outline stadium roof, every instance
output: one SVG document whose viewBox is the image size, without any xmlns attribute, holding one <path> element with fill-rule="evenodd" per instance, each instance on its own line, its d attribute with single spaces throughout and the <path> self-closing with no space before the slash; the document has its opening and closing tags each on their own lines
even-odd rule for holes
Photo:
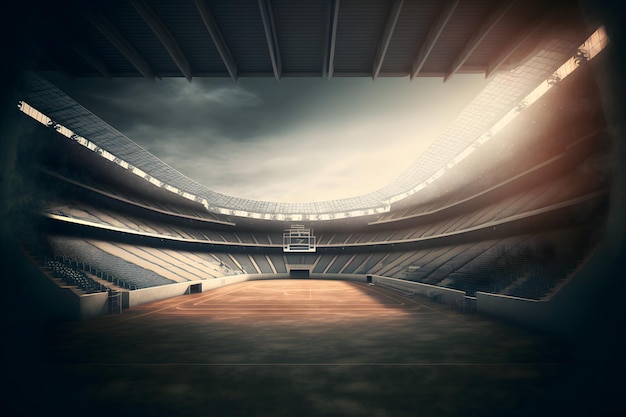
<svg viewBox="0 0 626 417">
<path fill-rule="evenodd" d="M 131 0 L 117 1 L 41 2 L 39 11 L 45 18 L 42 33 L 43 57 L 37 70 L 60 70 L 72 77 L 96 76 L 101 77 L 139 76 L 153 79 L 160 77 L 232 77 L 288 77 L 292 76 L 323 77 L 364 76 L 374 78 L 388 76 L 438 76 L 447 79 L 458 73 L 484 73 L 489 75 L 500 69 L 514 67 L 550 34 L 570 32 L 585 37 L 577 1 L 505 0 L 323 0 L 311 1 L 265 0 Z"/>
<path fill-rule="evenodd" d="M 492 136 L 498 126 L 528 104 L 529 94 L 542 85 L 550 88 L 564 62 L 572 59 L 591 31 L 577 19 L 576 2 L 564 2 L 543 11 L 545 5 L 534 1 L 451 1 L 447 2 L 377 1 L 326 1 L 305 3 L 281 1 L 226 1 L 198 2 L 144 1 L 95 3 L 88 8 L 58 9 L 64 12 L 49 19 L 52 24 L 70 28 L 66 31 L 51 30 L 47 59 L 40 62 L 38 70 L 62 69 L 70 76 L 93 76 L 194 77 L 293 76 L 335 77 L 340 76 L 402 76 L 409 79 L 415 76 L 440 76 L 446 80 L 458 72 L 483 72 L 491 79 L 486 88 L 476 96 L 434 143 L 393 182 L 377 191 L 357 197 L 310 203 L 284 203 L 251 200 L 221 194 L 184 176 L 96 117 L 43 78 L 33 74 L 24 93 L 22 111 L 34 108 L 42 113 L 41 121 L 156 185 L 203 204 L 210 211 L 232 215 L 281 220 L 322 220 L 372 214 L 389 210 L 390 204 L 418 192 Z"/>
</svg>

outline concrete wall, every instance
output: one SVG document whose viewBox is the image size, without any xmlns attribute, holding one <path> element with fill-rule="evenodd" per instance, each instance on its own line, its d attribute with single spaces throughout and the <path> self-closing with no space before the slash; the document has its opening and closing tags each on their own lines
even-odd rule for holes
<svg viewBox="0 0 626 417">
<path fill-rule="evenodd" d="M 290 279 L 289 273 L 282 273 L 280 274 L 245 274 L 205 280 L 191 281 L 122 292 L 122 306 L 125 309 L 147 303 L 170 298 L 190 293 L 190 287 L 193 285 L 200 285 L 202 292 L 208 291 L 225 286 L 252 280 L 285 279 Z M 106 314 L 108 310 L 107 293 L 99 293 L 80 297 L 80 317 L 85 319 L 99 315 Z M 343 280 L 364 282 L 368 279 L 366 275 L 354 274 L 316 274 L 307 279 L 320 279 Z"/>
<path fill-rule="evenodd" d="M 289 278 L 289 274 L 244 274 L 211 279 L 185 282 L 147 288 L 122 292 L 122 305 L 124 309 L 147 303 L 174 297 L 190 293 L 190 286 L 200 284 L 202 293 L 203 292 L 221 287 L 251 280 L 266 279 L 284 279 Z"/>
<path fill-rule="evenodd" d="M 11 301 L 29 306 L 31 315 L 36 310 L 44 322 L 51 321 L 79 320 L 98 316 L 108 313 L 107 292 L 88 294 L 79 296 L 68 286 L 62 286 L 45 273 L 41 269 L 30 256 L 26 255 L 14 247 L 11 259 L 12 265 L 19 268 L 19 273 L 15 276 L 21 276 L 19 285 L 15 285 L 16 291 L 26 296 L 11 298 Z"/>
<path fill-rule="evenodd" d="M 355 274 L 311 274 L 310 279 L 340 280 L 360 282 L 367 282 L 369 277 L 372 283 L 404 292 L 420 295 L 441 303 L 498 317 L 527 326 L 539 323 L 547 324 L 547 318 L 551 317 L 554 309 L 553 302 L 531 300 L 489 293 L 477 292 L 475 297 L 467 297 L 464 291 L 457 290 L 406 280 L 375 275 Z M 202 292 L 242 282 L 254 280 L 290 279 L 289 272 L 280 274 L 245 274 L 211 279 L 186 282 L 122 292 L 122 305 L 125 309 L 147 303 L 170 298 L 190 293 L 191 286 L 199 285 Z M 108 313 L 107 293 L 90 294 L 79 297 L 72 293 L 75 298 L 79 298 L 79 315 L 82 320 Z M 69 290 L 63 291 L 67 299 Z"/>
<path fill-rule="evenodd" d="M 108 312 L 108 292 L 99 292 L 101 293 L 87 294 L 83 295 L 79 297 L 79 315 L 81 319 L 85 319 L 94 317 L 109 313 Z"/>
<path fill-rule="evenodd" d="M 270 279 L 285 279 L 290 276 L 286 273 L 280 274 L 245 274 L 212 279 L 202 281 L 202 292 L 210 290 L 224 286 L 247 281 L 251 280 Z"/>
<path fill-rule="evenodd" d="M 90 294 L 78 295 L 69 288 L 59 286 L 43 273 L 30 261 L 25 263 L 33 271 L 32 275 L 38 278 L 36 282 L 42 287 L 39 291 L 33 283 L 29 284 L 30 295 L 41 294 L 39 302 L 48 315 L 63 320 L 79 320 L 88 319 L 109 313 L 109 294 L 105 292 Z M 120 292 L 122 308 L 126 309 L 143 304 L 166 299 L 190 293 L 190 288 L 199 284 L 201 293 L 225 286 L 252 280 L 290 279 L 289 272 L 280 274 L 246 274 L 203 280 L 185 282 L 128 291 L 124 290 Z M 312 274 L 309 279 L 345 280 L 350 281 L 366 282 L 368 276 L 357 274 Z"/>
<path fill-rule="evenodd" d="M 122 292 L 122 307 L 125 309 L 150 302 L 157 301 L 185 294 L 189 292 L 190 285 L 197 284 L 199 281 L 190 281 L 186 282 L 165 285 Z"/>
<path fill-rule="evenodd" d="M 445 304 L 462 307 L 466 305 L 466 293 L 463 291 L 445 288 L 422 283 L 393 278 L 371 275 L 373 284 L 379 285 L 417 294 L 419 294 L 438 301 Z"/>
<path fill-rule="evenodd" d="M 349 281 L 366 282 L 367 280 L 367 275 L 363 274 L 346 274 L 331 273 L 327 274 L 311 274 L 310 279 L 340 280 Z"/>
<path fill-rule="evenodd" d="M 475 310 L 482 313 L 501 318 L 527 326 L 537 327 L 537 323 L 542 323 L 547 327 L 549 323 L 546 319 L 552 316 L 553 303 L 546 301 L 538 301 L 487 293 L 477 292 L 475 297 L 467 297 L 464 291 L 457 290 L 406 280 L 375 275 L 355 274 L 311 274 L 310 278 L 303 279 L 341 280 L 359 282 L 367 282 L 369 277 L 374 284 L 413 294 L 418 294 L 441 303 L 472 311 Z M 281 274 L 246 274 L 203 280 L 185 282 L 121 292 L 122 308 L 127 309 L 143 304 L 188 294 L 192 286 L 199 285 L 201 293 L 221 287 L 252 280 L 291 279 L 289 272 Z M 65 316 L 72 319 L 87 319 L 109 313 L 108 296 L 107 292 L 78 296 L 67 288 L 61 288 L 47 279 L 55 288 L 54 294 L 55 304 L 66 307 Z"/>
<path fill-rule="evenodd" d="M 525 299 L 503 295 L 480 292 L 476 292 L 476 309 L 478 312 L 497 317 L 510 321 L 526 325 L 543 320 L 547 315 L 550 303 L 548 301 L 544 301 Z"/>
<path fill-rule="evenodd" d="M 288 273 L 280 274 L 245 274 L 198 281 L 193 281 L 122 292 L 122 304 L 125 309 L 147 303 L 187 294 L 191 286 L 200 284 L 203 292 L 229 285 L 252 280 L 291 279 Z M 459 306 L 464 305 L 465 292 L 397 279 L 377 276 L 373 276 L 372 281 L 378 284 L 426 296 L 447 304 Z M 312 274 L 309 279 L 342 280 L 360 282 L 367 282 L 368 275 L 360 274 Z M 93 300 L 90 304 L 91 309 L 87 315 L 80 315 L 84 318 L 93 317 L 98 309 L 97 301 Z M 106 314 L 106 293 L 105 298 L 105 306 L 99 314 Z"/>
</svg>

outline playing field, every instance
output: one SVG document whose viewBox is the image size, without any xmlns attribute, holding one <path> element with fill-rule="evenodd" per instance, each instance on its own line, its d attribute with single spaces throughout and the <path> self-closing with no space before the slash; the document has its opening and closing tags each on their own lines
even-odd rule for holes
<svg viewBox="0 0 626 417">
<path fill-rule="evenodd" d="M 43 350 L 42 378 L 55 381 L 46 399 L 51 410 L 58 407 L 70 413 L 85 409 L 111 415 L 218 416 L 406 416 L 527 415 L 523 411 L 546 410 L 546 404 L 557 407 L 560 400 L 550 395 L 571 371 L 567 351 L 553 340 L 475 314 L 463 313 L 424 298 L 410 297 L 382 287 L 353 282 L 323 280 L 270 280 L 248 282 L 135 307 L 123 313 L 51 328 Z"/>
</svg>

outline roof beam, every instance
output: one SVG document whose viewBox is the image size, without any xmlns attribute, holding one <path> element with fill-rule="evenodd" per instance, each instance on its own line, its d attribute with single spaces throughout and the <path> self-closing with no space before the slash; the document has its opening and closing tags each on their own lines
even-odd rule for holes
<svg viewBox="0 0 626 417">
<path fill-rule="evenodd" d="M 550 30 L 548 24 L 555 13 L 554 9 L 552 12 L 548 13 L 538 20 L 532 28 L 513 39 L 510 43 L 505 46 L 505 48 L 489 62 L 485 75 L 486 78 L 490 77 L 502 67 L 510 57 L 514 55 L 526 42 L 539 32 L 543 31 Z"/>
<path fill-rule="evenodd" d="M 412 68 L 409 75 L 411 80 L 418 75 L 438 40 L 459 3 L 461 0 L 448 0 L 439 15 L 429 28 L 427 33 L 413 62 Z"/>
<path fill-rule="evenodd" d="M 112 77 L 111 74 L 103 60 L 92 51 L 73 31 L 69 30 L 70 24 L 65 21 L 62 21 L 61 27 L 57 28 L 58 34 L 57 45 L 63 46 L 65 50 L 69 46 L 73 51 L 73 52 L 79 56 L 103 76 L 111 81 Z"/>
<path fill-rule="evenodd" d="M 89 49 L 83 44 L 79 41 L 73 38 L 70 42 L 71 47 L 74 51 L 77 54 L 81 57 L 102 75 L 109 80 L 113 79 L 105 63 Z"/>
<path fill-rule="evenodd" d="M 190 64 L 178 42 L 169 29 L 153 8 L 148 5 L 144 0 L 130 0 L 134 7 L 143 19 L 152 30 L 163 45 L 179 69 L 189 82 L 192 78 L 192 73 Z"/>
<path fill-rule="evenodd" d="M 67 65 L 67 63 L 62 59 L 59 51 L 56 46 L 48 45 L 43 54 L 44 59 L 48 61 L 54 68 L 65 76 L 70 79 L 75 79 L 76 75 L 72 67 Z"/>
<path fill-rule="evenodd" d="M 156 78 L 155 72 L 147 62 L 128 41 L 119 32 L 109 20 L 100 12 L 92 9 L 84 8 L 80 12 L 98 31 L 114 45 L 118 50 L 143 76 L 152 80 Z"/>
<path fill-rule="evenodd" d="M 444 77 L 444 83 L 459 70 L 482 41 L 497 24 L 517 0 L 508 0 L 501 2 L 488 14 L 479 27 L 470 38 L 460 53 L 455 59 L 450 70 Z"/>
<path fill-rule="evenodd" d="M 378 45 L 376 55 L 374 59 L 372 70 L 372 79 L 376 80 L 381 70 L 388 47 L 403 6 L 404 0 L 394 0 L 388 13 L 384 29 Z"/>
<path fill-rule="evenodd" d="M 282 65 L 281 56 L 276 27 L 270 0 L 258 0 L 259 8 L 267 42 L 274 76 L 278 81 L 281 77 L 282 73 Z"/>
<path fill-rule="evenodd" d="M 236 62 L 229 49 L 218 26 L 214 16 L 206 0 L 195 0 L 195 4 L 207 30 L 209 33 L 220 56 L 229 74 L 233 81 L 237 81 L 238 77 L 238 68 Z"/>
<path fill-rule="evenodd" d="M 336 35 L 340 1 L 341 0 L 330 0 L 330 8 L 328 16 L 328 20 L 326 49 L 324 55 L 324 61 L 322 71 L 322 76 L 325 77 L 332 78 L 334 71 L 334 63 L 336 39 Z"/>
</svg>

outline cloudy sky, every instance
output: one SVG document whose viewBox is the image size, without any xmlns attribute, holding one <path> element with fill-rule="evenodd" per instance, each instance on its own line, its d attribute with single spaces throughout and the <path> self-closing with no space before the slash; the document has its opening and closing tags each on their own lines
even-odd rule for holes
<svg viewBox="0 0 626 417">
<path fill-rule="evenodd" d="M 235 83 L 229 79 L 198 78 L 189 82 L 182 78 L 167 78 L 153 82 L 137 78 L 108 80 L 49 78 L 53 82 L 94 113 L 150 152 L 187 176 L 220 193 L 257 200 L 288 202 L 313 202 L 354 196 L 377 190 L 395 179 L 438 135 L 486 83 L 483 75 L 457 75 L 444 84 L 441 78 L 380 78 L 373 82 L 370 78 L 285 78 L 279 81 L 272 78 L 243 78 Z"/>
</svg>

